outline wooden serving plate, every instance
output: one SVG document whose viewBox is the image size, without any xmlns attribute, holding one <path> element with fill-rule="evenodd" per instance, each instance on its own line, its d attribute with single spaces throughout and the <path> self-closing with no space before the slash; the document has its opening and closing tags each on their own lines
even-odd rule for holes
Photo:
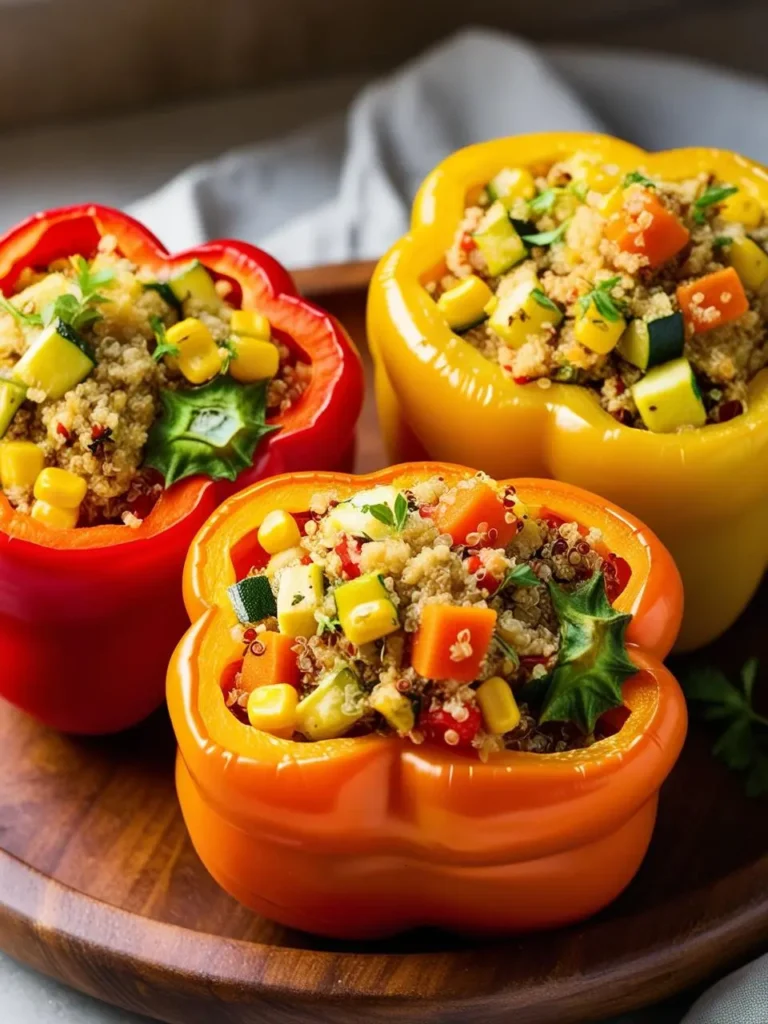
<svg viewBox="0 0 768 1024">
<path fill-rule="evenodd" d="M 543 1024 L 589 1021 L 654 1001 L 733 966 L 768 939 L 768 820 L 764 802 L 746 799 L 741 780 L 711 757 L 712 733 L 694 723 L 681 760 L 662 793 L 658 825 L 647 859 L 629 889 L 606 911 L 582 925 L 548 933 L 483 944 L 428 931 L 368 946 L 322 940 L 286 930 L 253 915 L 221 891 L 203 869 L 188 841 L 175 798 L 172 769 L 175 743 L 163 711 L 129 733 L 106 739 L 71 739 L 44 729 L 5 704 L 0 713 L 0 947 L 14 957 L 91 995 L 174 1024 L 207 1024 L 212 1020 L 235 1024 L 381 1021 Z M 371 265 L 362 264 L 299 274 L 304 290 L 320 297 L 364 344 L 364 291 Z M 768 654 L 768 585 L 764 587 L 747 614 L 727 636 L 698 657 L 734 671 L 749 654 Z M 359 468 L 365 471 L 384 463 L 370 392 L 360 435 Z M 678 659 L 672 667 L 679 672 L 689 660 Z"/>
</svg>

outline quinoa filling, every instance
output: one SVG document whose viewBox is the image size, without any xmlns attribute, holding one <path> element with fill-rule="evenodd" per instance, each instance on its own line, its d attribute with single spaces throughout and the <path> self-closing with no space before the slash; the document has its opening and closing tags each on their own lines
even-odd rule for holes
<svg viewBox="0 0 768 1024">
<path fill-rule="evenodd" d="M 606 548 L 599 531 L 565 520 L 548 509 L 528 510 L 511 486 L 504 487 L 480 474 L 452 486 L 437 476 L 404 490 L 383 485 L 341 501 L 335 492 L 315 495 L 306 514 L 271 511 L 258 531 L 259 554 L 249 573 L 229 590 L 238 621 L 233 634 L 244 646 L 244 657 L 227 672 L 221 686 L 227 706 L 241 722 L 285 738 L 310 741 L 373 733 L 397 735 L 414 744 L 435 743 L 476 751 L 482 759 L 505 749 L 549 753 L 581 748 L 616 730 L 615 708 L 622 709 L 621 682 L 636 671 L 627 658 L 623 635 L 631 616 L 616 613 L 611 605 L 631 578 L 629 563 Z M 567 639 L 568 624 L 591 628 L 595 639 L 587 657 Z"/>
<path fill-rule="evenodd" d="M 494 179 L 471 193 L 441 274 L 426 284 L 451 328 L 516 382 L 546 388 L 554 382 L 577 384 L 593 390 L 602 407 L 622 424 L 658 432 L 672 432 L 730 420 L 748 409 L 748 382 L 767 365 L 766 320 L 768 313 L 768 224 L 760 201 L 747 189 L 703 173 L 682 181 L 668 181 L 636 171 L 628 174 L 590 154 L 578 153 L 549 166 L 502 169 Z"/>
<path fill-rule="evenodd" d="M 58 261 L 41 271 L 23 270 L 13 293 L 0 301 L 0 483 L 10 505 L 53 528 L 119 523 L 138 528 L 167 486 L 195 472 L 231 479 L 244 467 L 234 449 L 250 454 L 270 428 L 266 419 L 286 412 L 305 393 L 312 371 L 259 313 L 239 310 L 227 300 L 232 287 L 226 280 L 216 281 L 199 262 L 162 277 L 121 257 L 112 238 L 104 238 L 91 262 L 79 257 Z M 183 421 L 198 436 L 193 447 L 174 426 Z"/>
</svg>

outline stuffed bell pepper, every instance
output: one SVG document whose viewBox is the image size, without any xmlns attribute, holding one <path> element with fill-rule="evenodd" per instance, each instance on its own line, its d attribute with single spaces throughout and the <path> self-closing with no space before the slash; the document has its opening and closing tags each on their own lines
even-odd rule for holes
<svg viewBox="0 0 768 1024">
<path fill-rule="evenodd" d="M 68 731 L 89 733 L 118 730 L 139 721 L 162 702 L 164 669 L 185 622 L 179 579 L 188 544 L 217 503 L 230 492 L 268 474 L 307 468 L 348 467 L 362 392 L 360 360 L 344 330 L 321 310 L 299 298 L 288 274 L 265 253 L 237 241 L 214 242 L 174 257 L 141 225 L 118 211 L 91 205 L 39 213 L 0 239 L 0 664 L 0 694 L 46 723 Z"/>
<path fill-rule="evenodd" d="M 589 915 L 613 899 L 633 878 L 651 838 L 660 787 L 680 752 L 686 728 L 685 700 L 663 663 L 682 620 L 682 587 L 669 553 L 641 523 L 600 499 L 568 484 L 527 480 L 500 482 L 457 466 L 421 462 L 363 477 L 309 472 L 263 482 L 231 498 L 211 517 L 192 545 L 185 570 L 185 598 L 193 625 L 177 649 L 168 676 L 168 702 L 178 743 L 177 786 L 185 821 L 201 859 L 221 885 L 250 908 L 285 925 L 331 936 L 368 939 L 427 924 L 468 932 L 509 932 L 559 925 Z"/>
<path fill-rule="evenodd" d="M 472 146 L 451 156 L 428 177 L 415 202 L 411 232 L 383 258 L 374 276 L 369 305 L 369 331 L 374 349 L 380 410 L 392 458 L 435 457 L 471 463 L 495 475 L 525 473 L 567 480 L 604 495 L 646 520 L 670 549 L 680 567 L 688 597 L 679 647 L 686 650 L 708 642 L 732 624 L 754 593 L 768 561 L 765 507 L 768 496 L 768 176 L 760 166 L 728 152 L 695 148 L 651 154 L 607 136 L 542 133 Z"/>
</svg>

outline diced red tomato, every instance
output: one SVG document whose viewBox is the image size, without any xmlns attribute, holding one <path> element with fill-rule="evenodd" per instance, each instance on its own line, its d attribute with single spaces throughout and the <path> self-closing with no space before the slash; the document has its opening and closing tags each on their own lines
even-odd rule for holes
<svg viewBox="0 0 768 1024">
<path fill-rule="evenodd" d="M 474 238 L 470 234 L 466 233 L 461 237 L 460 246 L 461 250 L 465 252 L 471 252 L 477 248 L 477 244 Z"/>
<path fill-rule="evenodd" d="M 424 709 L 419 716 L 418 727 L 428 741 L 442 742 L 456 747 L 470 747 L 483 722 L 479 707 L 470 704 L 464 706 L 468 713 L 467 717 L 463 722 L 459 722 L 448 712 L 441 708 L 433 711 Z M 448 744 L 445 737 L 450 730 L 458 736 L 458 743 Z"/>
<path fill-rule="evenodd" d="M 355 579 L 361 575 L 361 571 L 359 563 L 360 545 L 352 538 L 343 535 L 341 542 L 335 546 L 335 551 L 341 560 L 342 566 L 342 573 L 349 579 Z"/>
<path fill-rule="evenodd" d="M 516 377 L 512 377 L 515 384 L 522 385 L 528 384 L 534 380 L 534 378 L 529 376 L 520 376 Z"/>
</svg>

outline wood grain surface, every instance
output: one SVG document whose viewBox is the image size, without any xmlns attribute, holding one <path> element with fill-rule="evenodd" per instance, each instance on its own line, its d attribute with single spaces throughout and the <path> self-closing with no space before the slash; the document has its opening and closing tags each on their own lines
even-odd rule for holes
<svg viewBox="0 0 768 1024">
<path fill-rule="evenodd" d="M 174 743 L 167 717 L 162 711 L 134 731 L 108 739 L 72 739 L 49 732 L 4 704 L 0 709 L 0 948 L 23 962 L 97 997 L 175 1024 L 301 1024 L 371 1022 L 519 1024 L 576 1024 L 649 1003 L 738 963 L 768 940 L 768 823 L 764 802 L 747 800 L 738 777 L 727 772 L 710 754 L 712 734 L 694 724 L 681 761 L 662 793 L 658 826 L 647 858 L 636 880 L 614 905 L 586 924 L 560 931 L 490 943 L 468 941 L 431 931 L 366 946 L 322 940 L 285 930 L 253 915 L 224 894 L 202 868 L 187 838 L 175 798 L 172 773 Z M 764 587 L 746 616 L 726 637 L 698 657 L 734 670 L 748 654 L 761 654 L 768 665 L 768 587 Z M 328 292 L 326 275 L 300 275 L 307 290 L 325 289 L 323 301 L 363 340 L 363 294 L 358 286 L 368 269 L 348 267 L 337 276 L 344 289 Z M 384 461 L 369 393 L 361 433 L 359 468 L 370 470 Z M 681 671 L 690 660 L 672 664 Z"/>
</svg>

